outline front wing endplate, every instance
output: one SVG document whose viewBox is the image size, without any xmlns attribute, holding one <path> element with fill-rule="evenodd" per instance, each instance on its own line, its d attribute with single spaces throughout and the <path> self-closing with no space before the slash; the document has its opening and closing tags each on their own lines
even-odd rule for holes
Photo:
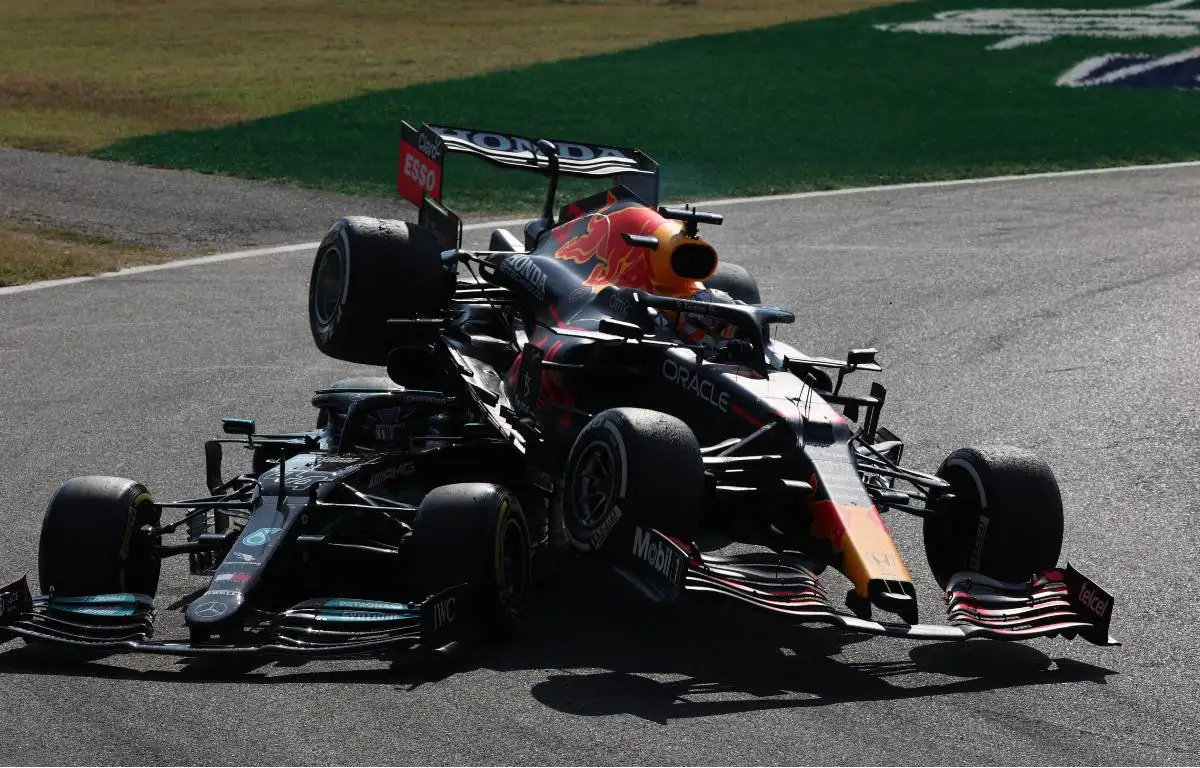
<svg viewBox="0 0 1200 768">
<path fill-rule="evenodd" d="M 964 572 L 953 575 L 945 590 L 948 624 L 909 624 L 860 618 L 835 607 L 818 578 L 795 558 L 769 553 L 722 557 L 705 554 L 677 539 L 652 530 L 655 540 L 651 548 L 641 547 L 648 552 L 668 548 L 687 564 L 681 593 L 729 598 L 798 623 L 830 624 L 865 633 L 921 640 L 964 640 L 972 638 L 1019 640 L 1051 636 L 1080 637 L 1098 645 L 1120 645 L 1108 632 L 1114 598 L 1070 566 L 1041 573 L 1022 583 L 999 582 L 977 573 Z M 648 594 L 671 596 L 669 579 L 655 589 L 642 588 Z M 656 575 L 644 570 L 643 581 Z"/>
</svg>

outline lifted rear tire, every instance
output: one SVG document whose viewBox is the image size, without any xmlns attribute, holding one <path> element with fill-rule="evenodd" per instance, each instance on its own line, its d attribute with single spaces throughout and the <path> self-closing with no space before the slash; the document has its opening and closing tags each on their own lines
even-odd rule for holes
<svg viewBox="0 0 1200 768">
<path fill-rule="evenodd" d="M 694 432 L 678 418 L 659 412 L 640 408 L 613 408 L 596 415 L 579 434 L 569 454 L 563 478 L 561 495 L 562 519 L 568 540 L 577 548 L 592 552 L 601 549 L 615 527 L 642 524 L 689 541 L 696 536 L 704 502 L 705 484 L 702 455 Z"/>
<path fill-rule="evenodd" d="M 434 488 L 421 502 L 414 522 L 413 558 L 416 583 L 423 594 L 430 595 L 463 583 L 472 585 L 485 636 L 498 639 L 509 636 L 515 629 L 530 581 L 532 553 L 528 523 L 521 506 L 514 495 L 502 487 L 486 483 L 461 483 Z"/>
<path fill-rule="evenodd" d="M 149 529 L 159 524 L 161 512 L 144 486 L 131 480 L 115 477 L 86 476 L 70 479 L 60 487 L 48 505 L 42 525 L 39 548 L 39 580 L 41 592 L 61 596 L 74 596 L 129 592 L 153 597 L 157 591 L 161 561 L 153 551 L 162 538 L 148 535 Z"/>
<path fill-rule="evenodd" d="M 396 335 L 388 331 L 387 320 L 394 318 L 441 317 L 454 288 L 454 275 L 443 266 L 440 248 L 432 231 L 406 222 L 365 217 L 347 217 L 336 222 L 322 240 L 315 257 L 309 283 L 309 320 L 315 344 L 322 353 L 340 360 L 370 365 L 386 365 Z"/>
<path fill-rule="evenodd" d="M 1023 582 L 1034 574 L 1056 567 L 1062 544 L 1064 525 L 1061 496 L 1056 479 L 1046 463 L 1029 452 L 1017 448 L 1000 447 L 988 449 L 963 448 L 952 452 L 942 463 L 936 475 L 949 481 L 955 501 L 934 506 L 934 513 L 925 519 L 923 532 L 927 558 L 935 579 L 943 588 L 952 575 L 963 570 L 975 571 L 1000 581 Z"/>
</svg>

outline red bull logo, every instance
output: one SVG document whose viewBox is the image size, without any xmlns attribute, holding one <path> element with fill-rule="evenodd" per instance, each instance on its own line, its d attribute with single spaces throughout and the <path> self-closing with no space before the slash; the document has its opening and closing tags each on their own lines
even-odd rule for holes
<svg viewBox="0 0 1200 768">
<path fill-rule="evenodd" d="M 583 284 L 598 290 L 606 285 L 655 291 L 652 252 L 647 248 L 629 245 L 622 239 L 622 234 L 651 235 L 667 221 L 653 210 L 637 204 L 622 202 L 609 205 L 582 221 L 571 223 L 564 231 L 565 240 L 556 253 L 556 258 L 582 265 L 592 264 L 592 268 Z M 571 230 L 579 228 L 586 222 L 586 231 L 573 234 Z"/>
</svg>

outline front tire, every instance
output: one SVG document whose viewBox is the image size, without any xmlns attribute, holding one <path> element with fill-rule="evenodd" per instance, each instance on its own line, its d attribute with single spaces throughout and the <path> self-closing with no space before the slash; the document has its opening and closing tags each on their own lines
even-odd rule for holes
<svg viewBox="0 0 1200 768">
<path fill-rule="evenodd" d="M 511 635 L 517 624 L 530 582 L 532 552 L 528 522 L 516 497 L 506 489 L 489 483 L 460 483 L 435 488 L 421 501 L 414 523 L 414 554 L 415 580 L 423 595 L 430 595 L 463 583 L 471 584 L 486 637 L 500 638 Z"/>
<path fill-rule="evenodd" d="M 1003 447 L 988 449 L 962 448 L 951 453 L 942 463 L 936 475 L 950 482 L 955 501 L 934 506 L 933 514 L 925 518 L 923 530 L 927 558 L 935 579 L 943 588 L 951 576 L 960 571 L 975 571 L 1000 581 L 1023 582 L 1034 574 L 1056 567 L 1062 546 L 1064 523 L 1060 490 L 1052 471 L 1044 461 L 1021 449 Z"/>
<path fill-rule="evenodd" d="M 641 524 L 689 541 L 696 536 L 704 504 L 705 482 L 702 455 L 695 434 L 679 419 L 660 412 L 636 408 L 614 408 L 599 413 L 583 428 L 570 450 L 561 488 L 562 520 L 568 540 L 577 548 L 588 551 L 599 551 L 617 526 Z"/>
<path fill-rule="evenodd" d="M 153 597 L 157 591 L 161 561 L 154 551 L 162 536 L 151 537 L 148 530 L 159 525 L 161 512 L 144 486 L 131 480 L 114 477 L 86 476 L 70 479 L 60 487 L 48 505 L 42 525 L 39 548 L 39 581 L 42 592 L 62 596 L 75 596 L 129 592 Z"/>
</svg>

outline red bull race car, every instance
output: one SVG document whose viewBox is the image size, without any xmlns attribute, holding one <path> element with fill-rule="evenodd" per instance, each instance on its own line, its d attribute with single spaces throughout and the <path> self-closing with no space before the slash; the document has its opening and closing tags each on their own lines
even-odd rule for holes
<svg viewBox="0 0 1200 768">
<path fill-rule="evenodd" d="M 659 206 L 658 164 L 634 149 L 440 126 L 403 124 L 397 192 L 419 208 L 418 223 L 352 217 L 336 222 L 318 249 L 311 273 L 309 312 L 313 337 L 320 351 L 343 361 L 382 366 L 404 391 L 430 391 L 465 404 L 450 432 L 491 434 L 521 455 L 522 506 L 530 515 L 534 549 L 601 556 L 651 600 L 726 599 L 797 622 L 833 624 L 862 632 L 925 639 L 1078 637 L 1108 645 L 1113 597 L 1068 565 L 1060 568 L 1064 511 L 1057 482 L 1049 466 L 1026 451 L 1010 448 L 959 448 L 931 474 L 902 464 L 904 441 L 879 423 L 887 392 L 878 382 L 856 394 L 845 385 L 850 373 L 880 370 L 874 349 L 854 349 L 840 359 L 806 354 L 775 337 L 774 327 L 794 321 L 791 312 L 764 304 L 751 274 L 720 259 L 699 228 L 722 224 L 722 216 L 689 208 Z M 498 166 L 541 173 L 549 179 L 545 205 L 519 237 L 501 228 L 491 234 L 488 250 L 463 249 L 460 218 L 441 202 L 445 157 L 450 151 L 472 155 Z M 891 511 L 923 518 L 925 559 L 945 597 L 947 624 L 920 623 L 915 583 L 881 515 Z M 612 180 L 600 193 L 556 209 L 557 185 L 562 176 Z M 819 576 L 826 567 L 842 572 L 852 587 L 838 606 Z"/>
</svg>

